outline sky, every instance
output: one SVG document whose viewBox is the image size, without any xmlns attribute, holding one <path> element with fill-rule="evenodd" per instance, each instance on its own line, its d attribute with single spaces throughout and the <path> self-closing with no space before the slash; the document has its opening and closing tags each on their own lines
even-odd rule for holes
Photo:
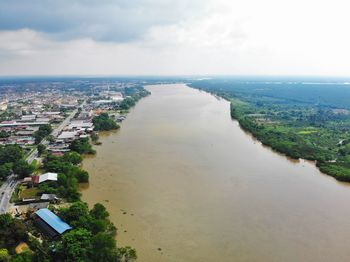
<svg viewBox="0 0 350 262">
<path fill-rule="evenodd" d="M 0 76 L 23 75 L 223 75 L 299 75 L 350 76 L 350 14 L 350 2 L 346 0 L 59 0 L 0 0 Z"/>
</svg>

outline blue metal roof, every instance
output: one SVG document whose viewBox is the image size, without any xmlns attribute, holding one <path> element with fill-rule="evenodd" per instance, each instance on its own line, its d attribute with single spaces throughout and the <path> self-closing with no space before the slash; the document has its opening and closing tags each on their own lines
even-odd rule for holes
<svg viewBox="0 0 350 262">
<path fill-rule="evenodd" d="M 72 227 L 66 223 L 60 218 L 48 209 L 46 207 L 35 212 L 38 216 L 54 229 L 56 231 L 60 234 L 61 234 L 70 229 L 72 229 Z"/>
</svg>

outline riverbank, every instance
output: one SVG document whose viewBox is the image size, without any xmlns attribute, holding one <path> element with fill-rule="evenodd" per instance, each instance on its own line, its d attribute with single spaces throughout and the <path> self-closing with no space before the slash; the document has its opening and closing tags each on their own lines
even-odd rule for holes
<svg viewBox="0 0 350 262">
<path fill-rule="evenodd" d="M 249 132 L 263 144 L 270 147 L 274 150 L 287 156 L 296 159 L 304 159 L 314 161 L 319 170 L 324 173 L 331 176 L 340 181 L 350 182 L 350 140 L 347 139 L 347 132 L 350 119 L 345 110 L 333 109 L 328 106 L 318 106 L 308 103 L 302 103 L 289 98 L 282 99 L 278 99 L 271 97 L 258 96 L 254 88 L 247 87 L 244 91 L 234 89 L 233 87 L 224 87 L 214 81 L 210 83 L 205 83 L 197 82 L 190 84 L 190 86 L 219 96 L 230 102 L 230 111 L 231 117 L 237 120 L 242 128 Z M 227 82 L 225 86 L 230 86 Z"/>
<path fill-rule="evenodd" d="M 270 129 L 264 127 L 264 123 L 260 125 L 253 121 L 245 114 L 240 112 L 239 105 L 243 101 L 231 100 L 230 103 L 230 107 L 231 117 L 237 120 L 242 128 L 250 133 L 264 145 L 269 147 L 276 151 L 294 159 L 302 159 L 314 161 L 319 170 L 325 174 L 331 176 L 340 181 L 346 182 L 350 182 L 350 171 L 348 167 L 337 164 L 336 161 L 326 161 L 323 157 L 319 157 L 316 149 L 307 146 L 304 141 L 299 140 L 296 134 L 299 131 L 291 129 L 280 131 L 276 128 Z M 290 146 L 286 144 L 293 144 Z"/>
</svg>

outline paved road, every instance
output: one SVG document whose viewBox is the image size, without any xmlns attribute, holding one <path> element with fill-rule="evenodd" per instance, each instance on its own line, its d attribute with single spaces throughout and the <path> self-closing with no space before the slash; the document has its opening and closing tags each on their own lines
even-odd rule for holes
<svg viewBox="0 0 350 262">
<path fill-rule="evenodd" d="M 0 188 L 0 214 L 6 213 L 8 209 L 10 199 L 15 189 L 19 182 L 19 180 L 17 180 L 15 175 L 14 174 L 8 177 L 8 178 L 3 184 Z M 57 137 L 63 129 L 67 126 L 78 111 L 78 109 L 76 109 L 72 111 L 72 112 L 58 127 L 53 130 L 51 134 L 55 137 Z M 34 160 L 34 159 L 38 157 L 38 150 L 34 149 L 27 157 L 27 161 L 30 165 Z M 45 146 L 49 144 L 49 142 L 46 138 L 41 141 L 41 144 L 45 145 Z M 80 106 L 82 107 L 85 103 L 85 102 Z"/>
<path fill-rule="evenodd" d="M 17 179 L 16 181 L 16 177 L 14 174 L 8 177 L 8 178 L 3 184 L 0 189 L 1 194 L 0 207 L 0 214 L 6 213 L 6 212 L 8 208 L 9 202 L 13 192 L 16 187 L 18 183 Z"/>
<path fill-rule="evenodd" d="M 78 109 L 76 109 L 72 111 L 72 112 L 59 126 L 52 131 L 51 135 L 55 137 L 57 137 L 64 128 L 69 124 L 71 120 L 75 115 L 78 111 Z M 27 160 L 27 161 L 29 164 L 33 162 L 34 159 L 38 157 L 38 151 L 39 150 L 35 149 L 28 155 Z M 49 142 L 47 139 L 43 139 L 40 143 L 46 146 L 50 143 Z M 82 107 L 85 103 L 85 102 L 80 106 Z"/>
</svg>

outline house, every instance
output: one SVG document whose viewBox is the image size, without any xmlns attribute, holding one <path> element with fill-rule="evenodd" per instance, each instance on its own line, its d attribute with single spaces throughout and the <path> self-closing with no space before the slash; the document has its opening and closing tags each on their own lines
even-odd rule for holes
<svg viewBox="0 0 350 262">
<path fill-rule="evenodd" d="M 55 194 L 42 194 L 40 198 L 40 200 L 44 201 L 57 202 L 59 200 L 56 196 Z"/>
<path fill-rule="evenodd" d="M 39 184 L 43 182 L 50 181 L 57 181 L 58 177 L 57 179 L 58 174 L 57 173 L 53 173 L 50 172 L 43 174 L 39 176 L 33 176 L 32 178 L 32 182 L 35 184 Z"/>
<path fill-rule="evenodd" d="M 78 138 L 78 132 L 76 131 L 65 131 L 63 132 L 59 135 L 57 139 L 59 140 L 68 141 L 72 141 Z"/>
<path fill-rule="evenodd" d="M 20 130 L 22 131 L 17 131 L 16 134 L 18 136 L 31 136 L 33 135 L 35 131 L 31 130 Z"/>
<path fill-rule="evenodd" d="M 61 235 L 65 232 L 71 229 L 72 229 L 72 227 L 55 214 L 48 209 L 47 208 L 43 208 L 35 212 L 34 222 L 45 234 L 53 238 L 57 237 Z"/>
<path fill-rule="evenodd" d="M 82 129 L 93 128 L 93 124 L 92 122 L 84 121 L 71 121 L 71 122 L 68 127 L 67 129 L 71 129 L 69 130 L 76 129 Z"/>
<path fill-rule="evenodd" d="M 50 153 L 54 156 L 60 157 L 64 156 L 64 153 L 59 151 L 54 151 Z"/>
<path fill-rule="evenodd" d="M 76 103 L 72 104 L 60 104 L 59 107 L 61 108 L 72 109 L 76 108 L 78 104 Z"/>
<path fill-rule="evenodd" d="M 46 112 L 42 112 L 41 115 L 46 116 L 56 116 L 61 114 L 61 112 L 59 111 L 53 111 L 55 112 L 48 111 L 44 111 Z"/>
<path fill-rule="evenodd" d="M 24 127 L 38 125 L 44 125 L 48 123 L 46 122 L 24 122 L 8 121 L 4 121 L 0 123 L 0 127 L 16 127 L 20 126 Z"/>
<path fill-rule="evenodd" d="M 23 115 L 22 114 L 21 119 L 20 121 L 25 122 L 30 121 L 34 121 L 36 119 L 36 115 Z"/>
<path fill-rule="evenodd" d="M 92 110 L 88 111 L 81 111 L 78 118 L 81 119 L 90 119 L 92 116 Z"/>
<path fill-rule="evenodd" d="M 32 183 L 32 177 L 25 177 L 22 182 L 24 184 L 28 184 Z"/>
<path fill-rule="evenodd" d="M 11 140 L 14 140 L 15 144 L 22 145 L 31 145 L 35 144 L 35 138 L 30 136 L 22 136 L 18 137 L 12 137 Z"/>
<path fill-rule="evenodd" d="M 51 118 L 47 118 L 43 117 L 42 118 L 38 118 L 37 117 L 36 122 L 49 123 L 50 119 Z"/>
<path fill-rule="evenodd" d="M 93 104 L 99 106 L 97 105 L 105 104 L 109 104 L 115 101 L 111 100 L 97 100 L 92 102 Z"/>
</svg>

